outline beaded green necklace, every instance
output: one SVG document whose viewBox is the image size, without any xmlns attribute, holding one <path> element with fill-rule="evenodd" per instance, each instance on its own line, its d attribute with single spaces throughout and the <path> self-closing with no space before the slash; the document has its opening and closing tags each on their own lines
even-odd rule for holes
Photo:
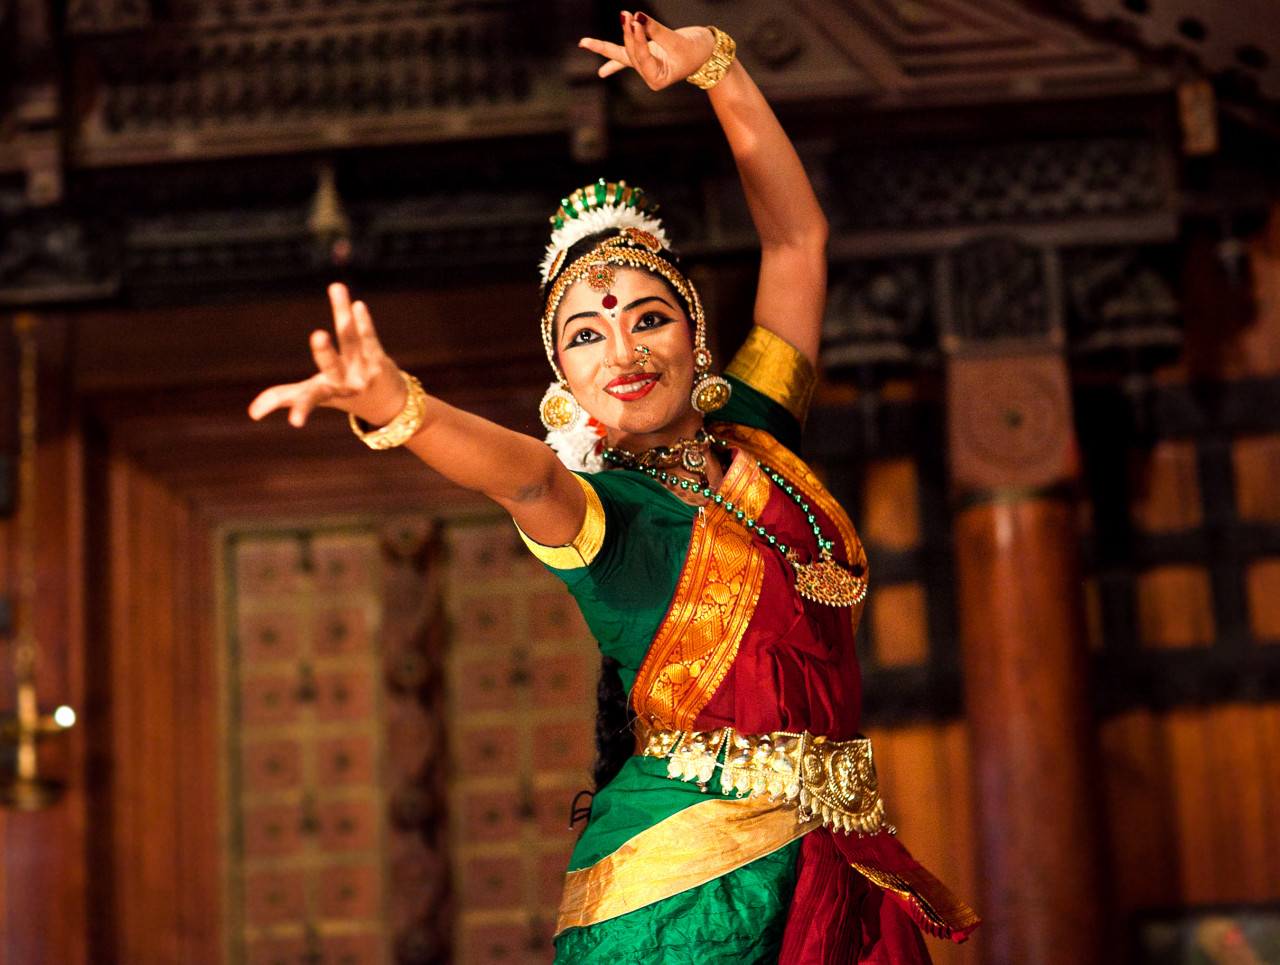
<svg viewBox="0 0 1280 965">
<path fill-rule="evenodd" d="M 667 487 L 685 490 L 708 499 L 749 530 L 759 535 L 784 555 L 796 573 L 795 589 L 802 597 L 823 604 L 838 607 L 850 607 L 862 602 L 867 592 L 866 580 L 857 577 L 831 555 L 835 542 L 825 538 L 811 508 L 800 493 L 778 473 L 757 460 L 757 465 L 769 479 L 792 499 L 804 514 L 814 533 L 820 551 L 818 560 L 801 562 L 795 549 L 788 546 L 731 501 L 711 489 L 708 484 L 675 475 L 657 467 L 638 461 L 634 454 L 608 447 L 602 454 L 605 460 L 619 466 L 644 472 Z"/>
</svg>

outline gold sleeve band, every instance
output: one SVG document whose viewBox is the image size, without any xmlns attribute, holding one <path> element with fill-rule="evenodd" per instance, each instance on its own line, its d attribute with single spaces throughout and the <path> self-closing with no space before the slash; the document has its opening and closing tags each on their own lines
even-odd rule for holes
<svg viewBox="0 0 1280 965">
<path fill-rule="evenodd" d="M 812 363 L 800 352 L 781 337 L 765 328 L 754 325 L 743 344 L 727 367 L 726 372 L 780 404 L 792 414 L 802 426 L 806 419 L 816 379 L 816 374 Z"/>
<path fill-rule="evenodd" d="M 537 559 L 555 569 L 573 569 L 587 566 L 592 562 L 602 547 L 605 533 L 605 514 L 600 498 L 593 487 L 582 477 L 575 474 L 575 478 L 581 486 L 586 497 L 586 512 L 578 535 L 567 545 L 556 547 L 548 547 L 532 540 L 517 526 L 518 531 L 524 542 Z"/>
</svg>

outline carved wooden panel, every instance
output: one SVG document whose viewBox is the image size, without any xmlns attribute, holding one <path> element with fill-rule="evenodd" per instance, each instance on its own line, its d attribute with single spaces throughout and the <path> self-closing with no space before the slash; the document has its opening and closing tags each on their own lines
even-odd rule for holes
<svg viewBox="0 0 1280 965">
<path fill-rule="evenodd" d="M 513 3 L 412 4 L 283 3 L 175 4 L 153 31 L 115 33 L 77 47 L 88 106 L 76 130 L 74 153 L 79 162 L 93 165 L 173 158 L 253 154 L 539 132 L 559 125 L 563 86 L 548 67 L 556 58 L 547 48 L 545 23 Z M 87 30 L 100 21 L 119 28 L 138 19 L 129 12 L 139 4 L 84 1 L 72 28 Z"/>
<path fill-rule="evenodd" d="M 443 625 L 433 575 L 433 528 L 421 518 L 400 518 L 381 526 L 233 532 L 228 544 L 229 584 L 225 672 L 228 853 L 225 902 L 230 962 L 254 965 L 305 965 L 311 961 L 423 965 L 447 959 L 451 917 L 448 863 L 444 850 L 444 720 L 437 710 Z"/>
<path fill-rule="evenodd" d="M 569 856 L 577 833 L 569 828 L 570 805 L 578 791 L 593 786 L 589 771 L 594 758 L 595 694 L 600 655 L 568 591 L 525 550 L 509 518 L 501 517 L 448 527 L 449 562 L 447 588 L 453 635 L 448 671 L 452 759 L 452 851 L 458 880 L 457 965 L 519 965 L 551 962 L 551 938 Z"/>
<path fill-rule="evenodd" d="M 1079 93 L 1102 90 L 1139 90 L 1170 86 L 1168 74 L 1148 67 L 1121 45 L 1098 40 L 1071 23 L 1016 0 L 796 0 L 783 11 L 768 2 L 715 3 L 710 0 L 662 0 L 656 6 L 669 23 L 716 23 L 736 37 L 742 57 L 771 95 L 781 99 L 803 92 L 862 98 L 884 107 L 958 101 L 1018 99 L 1044 94 Z"/>
</svg>

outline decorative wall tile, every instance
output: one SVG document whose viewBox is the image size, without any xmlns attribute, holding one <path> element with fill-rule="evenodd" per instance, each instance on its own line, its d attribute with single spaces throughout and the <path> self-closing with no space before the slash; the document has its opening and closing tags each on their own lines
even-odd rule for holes
<svg viewBox="0 0 1280 965">
<path fill-rule="evenodd" d="M 487 596 L 468 599 L 467 606 L 454 614 L 454 628 L 453 642 L 457 645 L 485 645 L 498 644 L 509 645 L 513 638 L 515 614 L 510 610 L 510 600 L 501 596 Z"/>
<path fill-rule="evenodd" d="M 465 961 L 473 965 L 511 965 L 515 963 L 523 963 L 530 947 L 530 930 L 527 924 L 477 923 L 466 929 L 459 944 Z"/>
<path fill-rule="evenodd" d="M 260 740 L 247 743 L 244 748 L 242 760 L 243 785 L 246 792 L 278 791 L 296 789 L 301 786 L 302 776 L 301 745 L 295 740 Z"/>
<path fill-rule="evenodd" d="M 461 795 L 462 806 L 460 813 L 456 815 L 468 840 L 477 843 L 488 843 L 518 840 L 521 832 L 521 803 L 519 795 L 512 791 L 496 791 L 476 790 Z"/>
<path fill-rule="evenodd" d="M 252 858 L 276 858 L 294 855 L 302 851 L 304 844 L 302 835 L 303 813 L 301 806 L 296 804 L 246 808 L 243 814 L 245 856 Z"/>
<path fill-rule="evenodd" d="M 300 650 L 296 617 L 288 612 L 245 613 L 240 622 L 239 641 L 246 660 L 255 664 L 266 663 L 276 660 L 292 660 L 298 657 Z"/>
<path fill-rule="evenodd" d="M 369 628 L 365 609 L 361 607 L 344 607 L 318 611 L 314 622 L 316 637 L 314 645 L 314 652 L 323 656 L 338 656 L 370 652 Z"/>
<path fill-rule="evenodd" d="M 303 871 L 260 871 L 247 876 L 245 891 L 246 917 L 251 924 L 258 925 L 276 924 L 292 921 L 301 922 L 305 914 L 305 881 Z"/>
<path fill-rule="evenodd" d="M 380 888 L 380 869 L 373 862 L 358 865 L 329 867 L 322 870 L 320 876 L 320 913 L 325 919 L 340 920 L 373 920 L 379 917 L 381 899 Z"/>
<path fill-rule="evenodd" d="M 552 591 L 529 596 L 526 601 L 527 613 L 527 624 L 530 638 L 534 640 L 558 642 L 570 638 L 581 637 L 586 631 L 586 625 L 573 599 L 560 585 Z"/>
<path fill-rule="evenodd" d="M 553 653 L 535 658 L 532 664 L 531 697 L 534 705 L 542 707 L 590 706 L 595 698 L 599 665 L 599 656 L 574 653 Z"/>
<path fill-rule="evenodd" d="M 341 721 L 360 721 L 369 720 L 374 710 L 374 693 L 373 680 L 369 672 L 362 670 L 347 670 L 328 673 L 316 673 L 316 702 L 315 711 L 317 720 L 322 722 Z"/>
<path fill-rule="evenodd" d="M 248 965 L 301 965 L 306 959 L 308 952 L 307 943 L 303 937 L 280 938 L 250 939 L 246 948 Z"/>
<path fill-rule="evenodd" d="M 460 659 L 458 665 L 457 684 L 459 705 L 471 711 L 480 711 L 508 709 L 513 706 L 517 698 L 514 666 L 509 655 L 497 652 Z"/>
<path fill-rule="evenodd" d="M 261 676 L 242 679 L 241 690 L 242 721 L 247 725 L 260 726 L 289 724 L 297 721 L 300 710 L 298 699 L 296 677 L 282 675 Z"/>
<path fill-rule="evenodd" d="M 459 774 L 466 777 L 487 776 L 510 776 L 517 766 L 519 732 L 508 724 L 492 726 L 460 728 L 459 747 L 455 760 Z"/>
<path fill-rule="evenodd" d="M 374 739 L 366 735 L 321 739 L 316 742 L 315 751 L 318 783 L 321 787 L 371 785 L 376 781 L 376 749 Z"/>
<path fill-rule="evenodd" d="M 521 877 L 522 873 L 522 864 L 518 857 L 514 860 L 504 857 L 472 857 L 464 860 L 461 870 L 462 898 L 467 905 L 479 909 L 516 908 L 522 904 L 523 892 Z"/>
<path fill-rule="evenodd" d="M 319 825 L 319 843 L 322 850 L 328 852 L 366 852 L 372 850 L 376 844 L 378 817 L 375 810 L 375 802 L 371 798 L 354 801 L 339 801 L 322 804 L 317 807 L 317 817 Z"/>
<path fill-rule="evenodd" d="M 533 726 L 533 734 L 535 761 L 539 770 L 566 770 L 582 772 L 590 768 L 595 758 L 594 732 L 584 727 L 581 720 L 567 720 L 541 722 Z"/>
</svg>

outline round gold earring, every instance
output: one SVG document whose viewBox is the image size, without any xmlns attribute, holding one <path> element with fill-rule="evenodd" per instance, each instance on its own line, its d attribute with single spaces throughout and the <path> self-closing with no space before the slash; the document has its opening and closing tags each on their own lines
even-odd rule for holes
<svg viewBox="0 0 1280 965">
<path fill-rule="evenodd" d="M 568 428 L 579 420 L 582 414 L 581 406 L 563 382 L 553 382 L 546 391 L 539 405 L 539 414 L 541 422 L 548 431 L 558 431 Z"/>
</svg>

